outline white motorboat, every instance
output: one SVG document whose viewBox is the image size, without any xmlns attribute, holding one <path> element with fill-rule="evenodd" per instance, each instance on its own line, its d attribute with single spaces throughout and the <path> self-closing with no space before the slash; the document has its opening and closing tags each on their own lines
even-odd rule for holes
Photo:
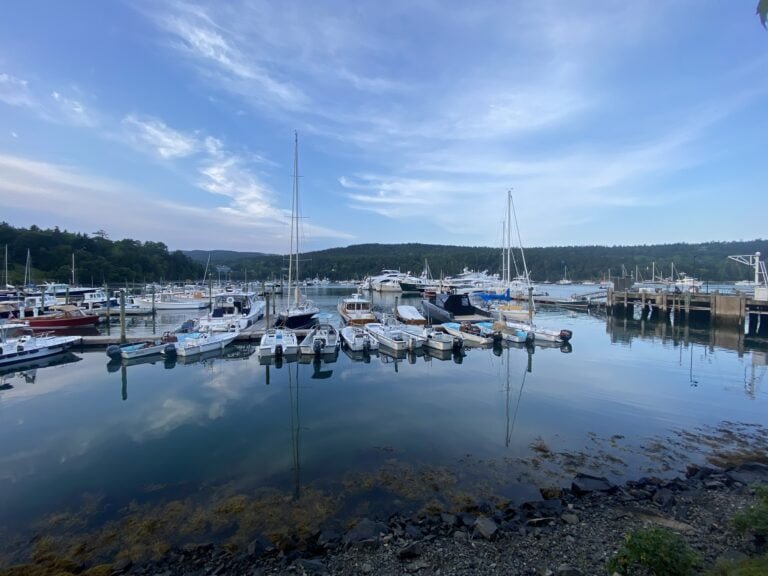
<svg viewBox="0 0 768 576">
<path fill-rule="evenodd" d="M 163 351 L 166 355 L 175 353 L 178 356 L 190 356 L 216 350 L 222 350 L 238 336 L 239 331 L 233 331 L 229 332 L 201 332 L 185 334 L 183 338 L 178 338 L 176 342 L 167 344 Z"/>
<path fill-rule="evenodd" d="M 338 351 L 340 346 L 339 333 L 335 326 L 329 323 L 319 323 L 312 327 L 299 344 L 299 350 L 301 354 L 319 356 L 327 354 L 334 354 Z"/>
<path fill-rule="evenodd" d="M 299 346 L 296 334 L 292 329 L 284 328 L 273 328 L 268 330 L 261 338 L 257 353 L 260 358 L 279 358 L 287 356 L 297 355 L 299 351 Z"/>
<path fill-rule="evenodd" d="M 494 343 L 494 332 L 486 330 L 474 323 L 468 322 L 447 322 L 440 325 L 448 334 L 462 339 L 465 344 L 484 346 Z"/>
<path fill-rule="evenodd" d="M 359 291 L 347 297 L 340 298 L 337 304 L 337 310 L 344 321 L 348 324 L 352 324 L 361 325 L 370 322 L 377 321 L 373 313 L 370 300 L 362 295 Z"/>
<path fill-rule="evenodd" d="M 19 335 L 12 337 L 5 335 L 6 330 L 0 331 L 0 367 L 10 366 L 14 364 L 23 363 L 63 352 L 82 339 L 78 336 L 47 336 L 43 335 L 37 336 L 28 328 L 24 328 Z"/>
<path fill-rule="evenodd" d="M 224 292 L 216 295 L 211 312 L 206 316 L 199 318 L 199 326 L 203 329 L 209 329 L 215 332 L 227 332 L 234 328 L 239 331 L 243 330 L 251 326 L 264 316 L 266 305 L 265 300 L 258 298 L 255 292 Z"/>
<path fill-rule="evenodd" d="M 365 325 L 365 330 L 383 346 L 397 352 L 412 350 L 419 348 L 423 345 L 424 339 L 416 336 L 404 331 L 401 327 L 389 325 L 382 323 L 369 323 Z"/>
<path fill-rule="evenodd" d="M 130 343 L 119 345 L 111 345 L 107 347 L 106 354 L 111 358 L 121 358 L 127 360 L 158 354 L 162 354 L 164 350 L 169 344 L 177 342 L 189 335 L 182 333 L 165 332 L 161 338 L 150 339 L 139 342 Z"/>
<path fill-rule="evenodd" d="M 445 351 L 449 351 L 463 347 L 463 340 L 460 338 L 434 328 L 414 325 L 406 325 L 401 327 L 402 330 L 416 336 L 424 339 L 423 346 L 434 350 Z"/>
<path fill-rule="evenodd" d="M 346 348 L 351 351 L 356 352 L 375 350 L 379 349 L 379 342 L 369 333 L 363 328 L 354 325 L 350 325 L 341 329 L 340 334 L 342 340 Z"/>
<path fill-rule="evenodd" d="M 426 325 L 426 319 L 416 307 L 411 305 L 396 305 L 394 312 L 395 317 L 401 322 L 407 325 L 413 325 L 422 326 Z"/>
<path fill-rule="evenodd" d="M 147 297 L 135 300 L 138 304 L 148 305 L 156 310 L 196 310 L 206 308 L 209 303 L 207 299 L 202 298 L 202 293 L 198 297 L 182 292 L 163 292 L 148 295 Z"/>
<path fill-rule="evenodd" d="M 508 328 L 513 329 L 518 328 L 534 334 L 535 342 L 543 342 L 564 343 L 569 341 L 573 335 L 571 330 L 563 329 L 559 330 L 546 328 L 526 323 L 509 321 L 505 323 Z"/>
<path fill-rule="evenodd" d="M 498 321 L 493 324 L 495 330 L 499 331 L 504 341 L 518 343 L 533 343 L 535 340 L 535 333 L 532 331 L 524 329 L 520 324 L 511 324 L 505 321 Z"/>
</svg>

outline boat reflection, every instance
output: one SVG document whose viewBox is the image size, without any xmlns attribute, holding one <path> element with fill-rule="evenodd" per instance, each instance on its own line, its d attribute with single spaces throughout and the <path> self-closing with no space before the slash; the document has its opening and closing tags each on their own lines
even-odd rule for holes
<svg viewBox="0 0 768 576">
<path fill-rule="evenodd" d="M 372 357 L 373 358 L 378 357 L 379 353 L 379 349 L 369 350 L 353 351 L 347 346 L 342 347 L 342 348 L 349 359 L 356 362 L 370 363 Z"/>
<path fill-rule="evenodd" d="M 16 363 L 10 366 L 0 368 L 0 375 L 6 376 L 17 375 L 29 375 L 38 369 L 43 368 L 63 365 L 80 361 L 83 359 L 70 351 L 63 351 L 58 354 L 28 361 L 23 363 Z"/>
</svg>

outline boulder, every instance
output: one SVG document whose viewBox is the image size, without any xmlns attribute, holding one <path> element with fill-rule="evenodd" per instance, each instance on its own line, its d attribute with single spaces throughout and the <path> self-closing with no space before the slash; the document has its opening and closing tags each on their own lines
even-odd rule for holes
<svg viewBox="0 0 768 576">
<path fill-rule="evenodd" d="M 616 486 L 611 483 L 604 477 L 600 477 L 592 476 L 587 474 L 579 473 L 573 478 L 571 489 L 574 494 L 579 495 L 583 495 L 595 492 L 612 492 L 616 490 Z"/>
</svg>

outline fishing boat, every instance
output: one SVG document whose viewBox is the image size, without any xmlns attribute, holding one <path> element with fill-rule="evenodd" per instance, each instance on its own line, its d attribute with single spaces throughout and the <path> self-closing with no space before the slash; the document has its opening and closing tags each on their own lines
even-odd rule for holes
<svg viewBox="0 0 768 576">
<path fill-rule="evenodd" d="M 375 322 L 376 318 L 371 307 L 371 301 L 358 291 L 350 296 L 338 299 L 337 307 L 338 313 L 347 324 L 360 325 L 370 322 Z"/>
<path fill-rule="evenodd" d="M 80 336 L 61 336 L 37 335 L 29 328 L 25 328 L 21 334 L 12 337 L 5 335 L 6 331 L 0 331 L 0 367 L 24 363 L 64 352 L 74 344 L 80 340 Z"/>
<path fill-rule="evenodd" d="M 264 316 L 266 305 L 265 300 L 258 298 L 255 292 L 247 292 L 243 291 L 237 292 L 233 291 L 220 293 L 215 297 L 212 309 L 208 315 L 199 318 L 199 325 L 201 329 L 208 329 L 215 332 L 227 332 L 233 329 L 240 331 L 250 327 Z"/>
<path fill-rule="evenodd" d="M 498 321 L 493 324 L 493 328 L 501 334 L 503 340 L 507 342 L 532 344 L 535 340 L 535 332 L 524 329 L 520 324 L 509 324 L 505 321 Z"/>
<path fill-rule="evenodd" d="M 167 345 L 177 342 L 187 336 L 187 334 L 179 334 L 166 331 L 161 338 L 144 340 L 140 342 L 136 342 L 118 345 L 111 345 L 106 348 L 106 355 L 113 359 L 118 358 L 129 360 L 157 354 L 162 354 Z"/>
<path fill-rule="evenodd" d="M 381 346 L 397 352 L 412 350 L 419 348 L 423 345 L 424 339 L 408 333 L 399 327 L 377 322 L 365 324 L 365 329 L 372 337 L 378 341 Z"/>
<path fill-rule="evenodd" d="M 299 213 L 298 136 L 295 132 L 294 163 L 292 208 L 288 284 L 290 292 L 286 307 L 279 311 L 275 326 L 293 329 L 308 328 L 317 323 L 316 315 L 320 309 L 311 301 L 307 299 L 301 294 L 299 268 L 300 257 L 299 240 L 300 236 Z"/>
<path fill-rule="evenodd" d="M 462 339 L 465 344 L 484 346 L 493 344 L 496 337 L 497 332 L 485 329 L 474 323 L 465 321 L 463 322 L 445 322 L 440 326 L 449 334 Z"/>
<path fill-rule="evenodd" d="M 292 329 L 286 328 L 270 328 L 261 338 L 257 352 L 260 358 L 281 358 L 283 357 L 297 355 L 299 351 L 299 346 L 296 333 Z"/>
<path fill-rule="evenodd" d="M 415 325 L 403 325 L 402 330 L 424 339 L 423 347 L 441 351 L 449 351 L 461 348 L 463 345 L 463 340 L 460 338 L 434 328 Z"/>
<path fill-rule="evenodd" d="M 222 350 L 238 336 L 239 332 L 235 330 L 230 332 L 201 332 L 185 334 L 183 338 L 177 338 L 177 341 L 166 344 L 163 350 L 165 355 L 190 356 L 216 350 Z"/>
<path fill-rule="evenodd" d="M 97 315 L 89 313 L 74 305 L 50 306 L 50 312 L 38 315 L 28 316 L 23 316 L 18 319 L 11 320 L 11 322 L 17 322 L 28 323 L 29 326 L 36 330 L 51 329 L 62 329 L 80 327 L 94 326 L 98 323 L 99 319 Z"/>
<path fill-rule="evenodd" d="M 538 326 L 533 324 L 510 321 L 505 322 L 508 329 L 521 329 L 534 334 L 536 344 L 543 342 L 564 343 L 570 341 L 573 335 L 572 331 L 567 329 L 556 330 Z"/>
<path fill-rule="evenodd" d="M 379 342 L 369 333 L 365 329 L 355 325 L 349 325 L 341 329 L 340 334 L 345 349 L 355 352 L 359 352 L 375 350 L 379 349 Z"/>
<path fill-rule="evenodd" d="M 328 354 L 334 354 L 338 352 L 340 346 L 339 333 L 335 326 L 329 323 L 319 323 L 312 327 L 299 344 L 299 350 L 301 355 L 309 355 L 320 356 Z"/>
</svg>

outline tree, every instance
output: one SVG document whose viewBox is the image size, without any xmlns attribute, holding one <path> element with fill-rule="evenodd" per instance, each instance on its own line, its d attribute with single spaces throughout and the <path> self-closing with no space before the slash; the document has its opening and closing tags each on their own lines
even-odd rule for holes
<svg viewBox="0 0 768 576">
<path fill-rule="evenodd" d="M 760 16 L 761 23 L 764 28 L 768 29 L 768 0 L 759 0 L 756 10 L 756 14 Z"/>
</svg>

